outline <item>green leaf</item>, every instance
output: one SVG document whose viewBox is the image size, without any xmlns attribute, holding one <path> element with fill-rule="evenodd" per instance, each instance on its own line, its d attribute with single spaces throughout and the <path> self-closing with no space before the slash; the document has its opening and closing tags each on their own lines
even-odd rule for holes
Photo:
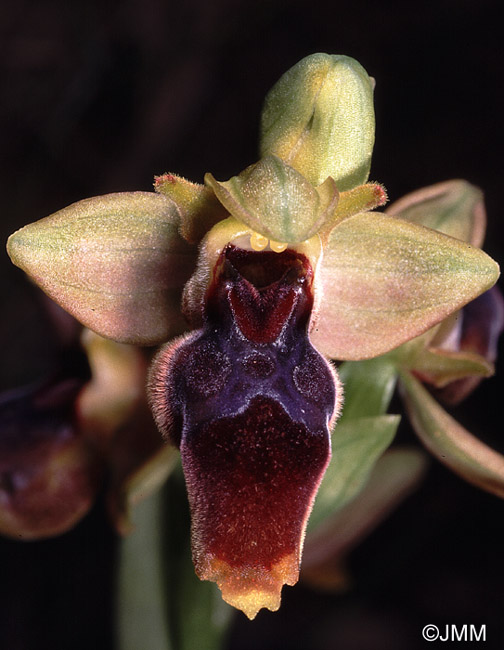
<svg viewBox="0 0 504 650">
<path fill-rule="evenodd" d="M 376 461 L 390 444 L 396 432 L 400 419 L 399 415 L 384 415 L 380 416 L 343 420 L 335 426 L 332 435 L 332 458 L 318 492 L 308 526 L 308 531 L 313 530 L 357 495 L 364 486 Z"/>
<path fill-rule="evenodd" d="M 186 326 L 180 311 L 181 292 L 195 265 L 197 251 L 179 236 L 179 213 L 176 204 L 162 195 L 144 192 L 130 192 L 105 195 L 80 201 L 46 218 L 25 227 L 11 236 L 8 243 L 8 250 L 13 262 L 21 268 L 54 300 L 86 326 L 105 337 L 126 343 L 155 344 L 182 332 Z"/>
<path fill-rule="evenodd" d="M 133 469 L 126 464 L 126 472 L 121 472 L 124 468 L 119 465 L 117 459 L 110 480 L 110 486 L 107 501 L 108 510 L 117 531 L 124 535 L 130 534 L 134 527 L 134 514 L 138 504 L 151 495 L 160 490 L 173 470 L 179 458 L 178 449 L 168 444 L 162 444 L 157 451 L 153 452 L 143 463 L 139 458 L 136 465 Z M 123 445 L 131 442 L 123 435 Z M 137 429 L 141 423 L 133 422 Z M 141 431 L 145 433 L 149 423 Z M 139 452 L 133 448 L 129 453 Z M 126 433 L 122 431 L 118 435 Z"/>
<path fill-rule="evenodd" d="M 421 384 L 409 372 L 401 372 L 401 383 L 404 388 L 404 398 L 412 425 L 425 446 L 442 462 L 463 478 L 477 486 L 500 497 L 504 497 L 504 456 L 491 449 L 466 430 L 441 407 Z"/>
<path fill-rule="evenodd" d="M 329 567 L 343 557 L 363 538 L 375 528 L 415 489 L 425 473 L 427 463 L 426 455 L 419 450 L 399 447 L 387 450 L 377 461 L 372 470 L 369 480 L 362 491 L 350 502 L 338 511 L 327 517 L 327 519 L 307 535 L 304 551 L 302 568 L 323 567 L 325 563 L 329 563 Z"/>
<path fill-rule="evenodd" d="M 246 169 L 239 175 L 226 182 L 217 182 L 210 173 L 205 176 L 205 181 L 213 190 L 220 201 L 234 217 L 266 237 L 279 242 L 297 243 L 312 237 L 331 216 L 337 206 L 338 194 L 334 181 L 328 178 L 323 184 L 316 188 L 297 171 L 275 156 L 268 156 Z"/>
<path fill-rule="evenodd" d="M 342 221 L 330 234 L 319 273 L 319 280 L 323 298 L 318 319 L 310 335 L 314 346 L 329 357 L 344 360 L 358 360 L 380 355 L 421 334 L 453 312 L 491 287 L 497 280 L 499 273 L 498 265 L 482 251 L 466 243 L 415 224 L 377 213 L 361 213 Z"/>
<path fill-rule="evenodd" d="M 301 173 L 314 185 L 319 185 L 330 176 L 335 180 L 339 191 L 347 190 L 366 182 L 369 173 L 374 137 L 373 82 L 359 63 L 350 57 L 340 55 L 314 54 L 303 59 L 284 74 L 267 95 L 262 112 L 261 127 L 261 156 L 275 154 Z"/>
<path fill-rule="evenodd" d="M 411 193 L 391 204 L 386 211 L 388 215 L 397 216 L 407 221 L 428 227 L 443 233 L 470 243 L 474 246 L 481 247 L 483 243 L 486 226 L 486 215 L 482 191 L 478 188 L 464 180 L 451 180 L 445 182 L 426 187 Z"/>
<path fill-rule="evenodd" d="M 337 511 L 353 498 L 365 485 L 373 465 L 391 442 L 396 430 L 400 417 L 383 415 L 388 409 L 396 384 L 397 372 L 393 364 L 385 359 L 380 358 L 366 361 L 342 363 L 337 371 L 344 386 L 345 398 L 343 412 L 332 433 L 332 458 L 318 492 L 309 524 L 310 530 L 318 526 L 329 516 Z"/>
<path fill-rule="evenodd" d="M 394 365 L 389 360 L 380 358 L 356 362 L 344 362 L 337 370 L 344 387 L 345 397 L 343 412 L 339 422 L 360 418 L 382 415 L 387 411 L 395 388 L 397 377 L 397 371 Z"/>
<path fill-rule="evenodd" d="M 182 474 L 179 464 L 167 484 L 160 490 L 137 505 L 132 512 L 136 529 L 121 542 L 119 563 L 118 586 L 117 634 L 118 650 L 187 650 L 217 650 L 222 647 L 222 641 L 234 610 L 223 601 L 215 584 L 201 581 L 196 577 L 191 559 L 189 510 Z"/>
</svg>

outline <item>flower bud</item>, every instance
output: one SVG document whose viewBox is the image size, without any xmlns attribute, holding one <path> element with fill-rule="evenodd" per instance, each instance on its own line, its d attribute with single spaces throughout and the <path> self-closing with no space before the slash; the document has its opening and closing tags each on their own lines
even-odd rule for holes
<svg viewBox="0 0 504 650">
<path fill-rule="evenodd" d="M 314 185 L 320 185 L 329 176 L 334 178 L 339 191 L 344 191 L 366 182 L 369 173 L 374 137 L 373 83 L 362 66 L 352 58 L 340 55 L 314 54 L 302 60 L 283 75 L 267 96 L 263 108 L 261 123 L 261 156 L 275 154 L 300 172 Z"/>
<path fill-rule="evenodd" d="M 65 532 L 74 526 L 89 510 L 100 486 L 102 470 L 100 459 L 95 455 L 80 432 L 74 411 L 74 402 L 82 386 L 82 380 L 63 378 L 41 387 L 31 387 L 6 394 L 0 398 L 0 533 L 15 538 L 28 540 L 45 538 Z"/>
<path fill-rule="evenodd" d="M 419 224 L 467 242 L 476 247 L 481 247 L 483 244 L 486 226 L 486 213 L 482 191 L 477 187 L 464 180 L 454 179 L 419 189 L 408 194 L 390 205 L 385 212 L 389 215 L 395 216 L 410 222 Z"/>
</svg>

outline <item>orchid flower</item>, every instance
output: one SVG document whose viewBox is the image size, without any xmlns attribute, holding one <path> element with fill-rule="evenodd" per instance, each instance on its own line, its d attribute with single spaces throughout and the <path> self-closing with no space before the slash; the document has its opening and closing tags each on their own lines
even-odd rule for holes
<svg viewBox="0 0 504 650">
<path fill-rule="evenodd" d="M 504 328 L 504 300 L 497 286 L 488 290 L 421 336 L 401 346 L 389 354 L 399 371 L 401 388 L 412 425 L 426 447 L 442 462 L 468 481 L 500 497 L 504 497 L 504 456 L 490 448 L 469 432 L 448 414 L 421 382 L 432 387 L 436 398 L 450 405 L 461 403 L 478 385 L 482 379 L 494 373 L 498 339 Z M 387 209 L 388 214 L 433 228 L 477 247 L 483 244 L 486 227 L 486 214 L 481 190 L 464 181 L 454 180 L 421 189 L 402 198 Z"/>
<path fill-rule="evenodd" d="M 78 523 L 90 509 L 97 495 L 106 483 L 106 501 L 111 521 L 119 532 L 126 533 L 131 529 L 130 510 L 137 500 L 161 483 L 166 476 L 174 455 L 168 447 L 162 445 L 150 417 L 144 390 L 148 363 L 141 349 L 102 338 L 93 332 L 76 326 L 75 320 L 46 302 L 52 323 L 63 340 L 61 354 L 63 359 L 50 377 L 25 387 L 5 392 L 0 395 L 0 534 L 21 540 L 43 539 L 64 533 Z"/>
<path fill-rule="evenodd" d="M 47 294 L 91 330 L 122 343 L 150 346 L 162 344 L 149 373 L 149 400 L 160 431 L 180 451 L 192 516 L 193 559 L 198 577 L 218 583 L 224 599 L 253 618 L 260 608 L 278 609 L 282 585 L 297 582 L 305 531 L 314 499 L 331 457 L 331 431 L 336 441 L 343 389 L 334 361 L 358 361 L 382 355 L 425 333 L 491 287 L 498 278 L 498 265 L 476 246 L 408 220 L 372 211 L 387 202 L 384 187 L 368 181 L 374 137 L 373 81 L 357 61 L 345 56 L 318 54 L 303 59 L 282 77 L 267 96 L 261 118 L 260 160 L 223 183 L 207 173 L 203 184 L 192 183 L 172 173 L 156 177 L 155 192 L 125 192 L 82 200 L 13 234 L 7 247 L 13 262 L 24 270 Z"/>
</svg>

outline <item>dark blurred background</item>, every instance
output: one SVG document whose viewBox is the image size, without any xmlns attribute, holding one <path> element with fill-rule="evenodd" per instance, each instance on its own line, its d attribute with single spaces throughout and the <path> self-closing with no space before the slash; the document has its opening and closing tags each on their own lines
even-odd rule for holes
<svg viewBox="0 0 504 650">
<path fill-rule="evenodd" d="M 504 48 L 498 0 L 438 0 L 434 2 L 324 2 L 320 0 L 188 0 L 178 3 L 160 0 L 32 0 L 5 0 L 0 8 L 0 67 L 1 237 L 78 199 L 112 191 L 150 189 L 153 175 L 173 171 L 199 182 L 207 170 L 224 180 L 256 160 L 258 120 L 263 96 L 280 75 L 303 56 L 318 51 L 352 55 L 376 78 L 377 139 L 371 178 L 386 184 L 391 200 L 424 185 L 452 178 L 465 178 L 485 189 L 489 221 L 486 249 L 497 261 L 504 262 L 503 183 Z M 503 502 L 472 488 L 433 461 L 424 485 L 349 557 L 353 587 L 344 595 L 323 594 L 302 586 L 284 589 L 283 605 L 277 614 L 261 613 L 253 624 L 238 615 L 229 640 L 229 649 L 412 650 L 426 646 L 420 632 L 425 623 L 487 625 L 487 648 L 504 648 Z M 112 586 L 116 541 L 99 504 L 75 530 L 51 542 L 19 543 L 0 538 L 0 649 L 10 650 L 113 649 Z M 18 386 L 47 373 L 54 355 L 54 340 L 36 308 L 36 294 L 3 253 L 0 257 L 1 337 L 0 389 Z M 487 381 L 455 414 L 465 426 L 503 453 L 501 414 L 504 365 L 499 376 Z"/>
</svg>

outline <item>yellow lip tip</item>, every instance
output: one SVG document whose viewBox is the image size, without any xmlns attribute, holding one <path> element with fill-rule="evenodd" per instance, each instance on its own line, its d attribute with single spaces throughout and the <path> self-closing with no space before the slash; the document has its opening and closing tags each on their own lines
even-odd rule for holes
<svg viewBox="0 0 504 650">
<path fill-rule="evenodd" d="M 299 559 L 297 551 L 286 556 L 269 568 L 251 566 L 245 567 L 232 567 L 224 561 L 211 556 L 197 572 L 200 578 L 216 582 L 222 593 L 223 600 L 234 607 L 240 610 L 251 620 L 256 616 L 259 610 L 263 608 L 273 611 L 279 610 L 282 588 L 284 584 L 293 585 L 297 582 L 299 574 Z"/>
<path fill-rule="evenodd" d="M 223 599 L 229 604 L 243 612 L 250 620 L 254 619 L 259 611 L 264 608 L 273 611 L 277 611 L 280 606 L 280 593 L 271 593 L 264 591 L 256 590 L 252 590 L 245 594 L 241 594 L 223 593 Z"/>
</svg>

